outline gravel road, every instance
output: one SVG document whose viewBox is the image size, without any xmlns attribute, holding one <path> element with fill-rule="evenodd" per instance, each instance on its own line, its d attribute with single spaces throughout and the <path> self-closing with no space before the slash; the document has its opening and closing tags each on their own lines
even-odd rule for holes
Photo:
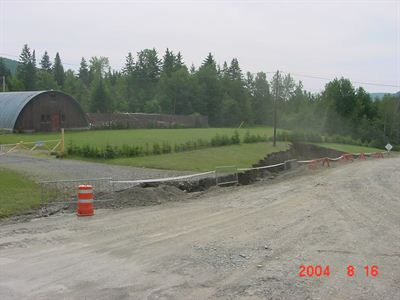
<svg viewBox="0 0 400 300">
<path fill-rule="evenodd" d="M 350 163 L 339 167 L 282 180 L 260 182 L 251 186 L 212 189 L 204 194 L 193 195 L 185 201 L 169 203 L 157 206 L 129 208 L 118 210 L 97 210 L 95 217 L 77 218 L 73 213 L 34 220 L 28 223 L 3 225 L 0 229 L 0 299 L 266 299 L 400 299 L 400 158 L 386 158 Z M 330 276 L 299 277 L 300 265 L 330 266 Z M 378 266 L 378 276 L 366 275 L 364 268 Z M 355 266 L 355 273 L 351 277 L 347 275 L 347 265 Z"/>
<path fill-rule="evenodd" d="M 51 180 L 77 179 L 94 178 L 111 178 L 115 180 L 131 180 L 153 178 L 158 178 L 190 174 L 190 172 L 173 171 L 131 167 L 125 166 L 120 166 L 97 163 L 63 159 L 57 159 L 53 157 L 40 157 L 23 154 L 7 154 L 0 157 L 0 166 L 17 171 L 35 179 L 36 181 Z"/>
</svg>

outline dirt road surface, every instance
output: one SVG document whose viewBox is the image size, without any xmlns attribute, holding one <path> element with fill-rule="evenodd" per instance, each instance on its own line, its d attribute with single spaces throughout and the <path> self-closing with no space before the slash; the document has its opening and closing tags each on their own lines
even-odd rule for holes
<svg viewBox="0 0 400 300">
<path fill-rule="evenodd" d="M 93 178 L 111 178 L 115 180 L 132 180 L 152 178 L 159 178 L 189 174 L 193 172 L 187 172 L 168 170 L 162 170 L 114 165 L 99 163 L 65 159 L 57 159 L 54 157 L 44 156 L 42 157 L 32 156 L 32 153 L 23 153 L 13 154 L 14 153 L 0 156 L 0 167 L 3 167 L 14 170 L 32 178 L 37 181 L 48 180 L 61 180 L 70 179 Z"/>
<path fill-rule="evenodd" d="M 34 220 L 28 223 L 3 225 L 0 229 L 0 299 L 238 299 L 400 299 L 400 158 L 387 158 L 353 163 L 308 175 L 271 183 L 261 182 L 252 186 L 216 189 L 183 202 L 168 203 L 158 206 L 112 210 L 97 210 L 95 217 L 79 218 L 70 214 Z M 330 276 L 299 277 L 299 265 L 330 266 Z M 378 267 L 378 275 L 366 277 L 365 265 Z M 346 268 L 349 264 L 355 267 L 355 274 L 349 278 Z"/>
</svg>

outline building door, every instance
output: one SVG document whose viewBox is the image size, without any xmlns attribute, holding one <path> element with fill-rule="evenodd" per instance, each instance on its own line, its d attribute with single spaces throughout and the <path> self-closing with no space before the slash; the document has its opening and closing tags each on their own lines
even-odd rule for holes
<svg viewBox="0 0 400 300">
<path fill-rule="evenodd" d="M 60 117 L 58 113 L 54 113 L 53 115 L 52 113 L 51 120 L 51 130 L 54 131 L 58 131 L 60 128 Z"/>
</svg>

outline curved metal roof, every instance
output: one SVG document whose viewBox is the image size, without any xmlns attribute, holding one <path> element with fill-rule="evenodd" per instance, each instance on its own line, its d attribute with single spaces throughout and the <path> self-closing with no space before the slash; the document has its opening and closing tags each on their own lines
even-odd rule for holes
<svg viewBox="0 0 400 300">
<path fill-rule="evenodd" d="M 43 93 L 47 91 L 29 91 L 25 92 L 0 92 L 0 129 L 6 129 L 13 130 L 18 117 L 21 112 L 25 106 L 31 100 L 38 95 Z"/>
</svg>

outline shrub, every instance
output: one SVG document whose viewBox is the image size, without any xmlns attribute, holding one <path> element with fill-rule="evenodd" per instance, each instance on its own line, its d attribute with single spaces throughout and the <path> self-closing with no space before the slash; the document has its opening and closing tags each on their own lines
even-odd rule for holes
<svg viewBox="0 0 400 300">
<path fill-rule="evenodd" d="M 243 141 L 245 143 L 255 143 L 268 141 L 268 138 L 265 136 L 261 136 L 257 134 L 258 135 L 251 135 L 249 131 L 246 131 Z"/>
<path fill-rule="evenodd" d="M 211 141 L 211 146 L 214 147 L 223 146 L 232 144 L 232 140 L 226 135 L 220 135 L 218 134 L 212 138 Z"/>
<path fill-rule="evenodd" d="M 115 157 L 116 155 L 115 156 L 115 151 L 113 147 L 109 144 L 107 142 L 105 150 L 101 152 L 103 152 L 103 157 L 106 159 L 111 159 Z"/>
<path fill-rule="evenodd" d="M 167 142 L 163 142 L 162 146 L 161 151 L 163 154 L 170 153 L 172 152 L 172 148 Z"/>
<path fill-rule="evenodd" d="M 237 130 L 235 130 L 235 131 L 231 138 L 231 143 L 234 144 L 240 144 L 240 138 L 239 134 Z"/>
<path fill-rule="evenodd" d="M 161 148 L 159 144 L 158 143 L 154 143 L 153 146 L 152 150 L 152 154 L 155 155 L 161 154 Z"/>
<path fill-rule="evenodd" d="M 147 143 L 146 142 L 145 147 L 144 155 L 146 155 L 146 156 L 151 154 L 150 150 L 149 149 L 149 144 Z"/>
</svg>

